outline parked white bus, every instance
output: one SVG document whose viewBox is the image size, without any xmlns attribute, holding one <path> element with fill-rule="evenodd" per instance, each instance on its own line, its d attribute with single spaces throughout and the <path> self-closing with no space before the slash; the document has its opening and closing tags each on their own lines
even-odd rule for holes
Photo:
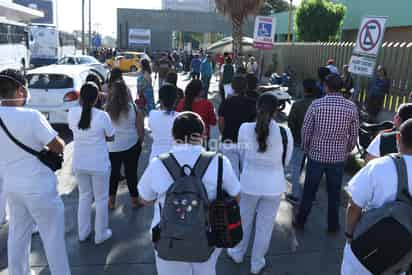
<svg viewBox="0 0 412 275">
<path fill-rule="evenodd" d="M 30 26 L 30 45 L 31 57 L 30 64 L 34 67 L 56 64 L 59 59 L 64 56 L 76 54 L 76 41 L 75 36 L 68 33 L 57 30 L 55 26 L 51 25 L 46 25 L 34 24 Z"/>
<path fill-rule="evenodd" d="M 29 27 L 30 31 L 30 38 L 29 42 L 31 55 L 30 64 L 35 67 L 43 66 L 46 65 L 55 64 L 59 57 L 59 39 L 58 32 L 55 26 L 47 25 L 32 25 Z"/>
<path fill-rule="evenodd" d="M 66 32 L 60 31 L 59 32 L 59 51 L 58 56 L 59 54 L 59 59 L 65 56 L 76 55 L 76 39 L 74 35 Z"/>
<path fill-rule="evenodd" d="M 30 55 L 28 43 L 28 34 L 27 25 L 19 22 L 9 20 L 3 17 L 0 17 L 0 71 L 7 69 L 25 70 L 29 65 Z"/>
</svg>

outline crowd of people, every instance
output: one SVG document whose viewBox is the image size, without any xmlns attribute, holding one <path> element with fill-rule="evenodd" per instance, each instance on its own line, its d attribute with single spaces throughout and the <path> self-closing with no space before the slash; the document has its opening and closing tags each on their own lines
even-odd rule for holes
<svg viewBox="0 0 412 275">
<path fill-rule="evenodd" d="M 166 222 L 185 223 L 199 205 L 200 200 L 168 199 L 178 177 L 190 176 L 198 177 L 210 202 L 217 198 L 217 180 L 220 176 L 223 190 L 238 201 L 242 220 L 243 238 L 236 246 L 226 251 L 235 264 L 243 263 L 254 232 L 250 269 L 251 274 L 261 274 L 268 265 L 266 258 L 280 205 L 283 196 L 297 208 L 293 222 L 294 230 L 303 231 L 314 205 L 322 176 L 326 175 L 328 201 L 327 216 L 327 233 L 334 234 L 344 231 L 347 242 L 343 256 L 342 275 L 372 275 L 355 257 L 350 246 L 362 212 L 381 207 L 386 202 L 395 200 L 397 187 L 395 166 L 388 154 L 400 153 L 406 163 L 408 171 L 412 170 L 412 104 L 403 104 L 394 118 L 395 127 L 392 131 L 378 135 L 368 150 L 368 164 L 351 180 L 347 189 L 350 199 L 345 228 L 340 223 L 339 214 L 345 162 L 356 146 L 360 124 L 358 106 L 345 96 L 345 91 L 353 89 L 353 81 L 345 66 L 342 78 L 332 59 L 319 70 L 319 81 L 308 79 L 303 80 L 304 97 L 294 102 L 286 126 L 275 121 L 280 107 L 275 93 L 269 92 L 257 94 L 257 63 L 250 57 L 246 73 L 232 65 L 232 58 L 228 55 L 219 70 L 224 92 L 216 115 L 215 107 L 208 97 L 210 79 L 215 70 L 210 56 L 195 56 L 191 61 L 191 80 L 183 92 L 177 86 L 176 67 L 167 54 L 162 54 L 153 65 L 159 88 L 159 103 L 155 103 L 151 64 L 143 59 L 137 79 L 137 91 L 130 91 L 122 78 L 121 72 L 113 70 L 108 84 L 103 87 L 90 78 L 80 90 L 80 105 L 68 111 L 69 127 L 73 133 L 74 148 L 72 166 L 79 190 L 78 237 L 80 242 L 90 242 L 93 235 L 95 244 L 101 244 L 112 237 L 109 221 L 110 211 L 117 207 L 116 196 L 123 166 L 132 208 L 138 209 L 146 205 L 154 205 L 154 215 L 150 229 L 153 236 L 157 271 L 159 275 L 216 275 L 216 263 L 222 249 L 213 249 L 205 262 L 193 262 L 188 259 L 177 261 L 162 256 L 167 248 L 159 246 L 159 239 L 166 237 L 158 227 Z M 29 259 L 31 238 L 34 226 L 38 227 L 52 275 L 71 275 L 65 243 L 64 228 L 64 205 L 56 190 L 58 182 L 56 175 L 35 156 L 26 152 L 16 145 L 15 139 L 38 152 L 46 148 L 52 152 L 63 154 L 65 144 L 39 111 L 23 108 L 29 97 L 24 76 L 13 70 L 0 73 L 0 145 L 2 152 L 0 159 L 0 195 L 7 197 L 9 207 L 8 268 L 11 275 L 30 275 Z M 145 114 L 153 140 L 149 164 L 139 180 L 137 175 L 139 159 L 145 140 Z M 370 103 L 378 105 L 389 88 L 385 70 L 379 67 L 377 77 L 373 81 Z M 223 155 L 221 164 L 219 155 L 214 153 L 200 175 L 195 174 L 205 152 L 212 149 L 218 150 Z M 211 126 L 219 127 L 221 136 L 218 148 L 212 148 Z M 0 201 L 0 224 L 5 210 L 3 197 Z M 96 219 L 92 227 L 92 203 L 96 207 Z M 305 169 L 305 181 L 301 183 L 301 173 Z M 412 176 L 409 176 L 409 190 L 412 191 Z M 183 233 L 181 239 L 176 239 L 176 245 L 186 237 Z M 137 94 L 137 101 L 133 100 L 132 92 Z M 170 217 L 176 217 L 177 221 L 170 221 Z M 196 226 L 187 222 L 186 227 Z M 175 206 L 175 213 L 169 212 Z"/>
</svg>

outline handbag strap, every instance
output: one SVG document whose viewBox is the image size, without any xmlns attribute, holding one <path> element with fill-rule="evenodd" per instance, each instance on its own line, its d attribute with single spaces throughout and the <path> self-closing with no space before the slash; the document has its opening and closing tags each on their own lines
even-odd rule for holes
<svg viewBox="0 0 412 275">
<path fill-rule="evenodd" d="M 41 154 L 40 153 L 25 145 L 16 139 L 10 132 L 4 123 L 1 117 L 0 118 L 0 125 L 6 134 L 10 139 L 14 143 L 23 150 L 28 153 L 36 157 L 37 157 Z"/>
<path fill-rule="evenodd" d="M 223 190 L 223 158 L 222 154 L 219 153 L 218 156 L 218 169 L 217 186 L 217 200 L 222 200 L 224 199 Z"/>
</svg>

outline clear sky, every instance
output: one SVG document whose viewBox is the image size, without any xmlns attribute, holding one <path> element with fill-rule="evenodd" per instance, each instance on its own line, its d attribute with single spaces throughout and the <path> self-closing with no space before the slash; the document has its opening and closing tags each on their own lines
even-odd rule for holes
<svg viewBox="0 0 412 275">
<path fill-rule="evenodd" d="M 99 32 L 108 35 L 115 36 L 116 30 L 116 8 L 129 8 L 152 9 L 160 9 L 161 5 L 161 0 L 92 0 L 92 27 L 94 31 L 98 27 Z M 82 0 L 57 0 L 58 19 L 59 29 L 68 31 L 79 30 L 81 29 L 81 4 Z M 298 5 L 302 0 L 293 0 L 293 5 Z M 88 30 L 88 21 L 86 18 L 86 30 Z M 86 8 L 87 10 L 88 1 L 90 0 L 86 0 Z M 88 11 L 86 10 L 86 16 L 88 19 Z M 94 25 L 99 23 L 99 26 Z"/>
</svg>

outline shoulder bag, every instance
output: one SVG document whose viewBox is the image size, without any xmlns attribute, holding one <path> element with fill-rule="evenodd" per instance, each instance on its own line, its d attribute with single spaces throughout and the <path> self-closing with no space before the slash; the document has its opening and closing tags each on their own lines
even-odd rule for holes
<svg viewBox="0 0 412 275">
<path fill-rule="evenodd" d="M 43 150 L 39 152 L 25 145 L 19 141 L 13 136 L 5 125 L 2 119 L 0 117 L 0 125 L 6 134 L 10 139 L 14 143 L 23 150 L 28 153 L 36 157 L 37 159 L 54 172 L 61 169 L 62 168 L 63 160 L 63 155 L 47 150 Z"/>
<path fill-rule="evenodd" d="M 214 202 L 210 204 L 210 208 L 209 212 L 210 216 L 211 234 L 211 238 L 210 242 L 218 248 L 234 248 L 243 238 L 243 232 L 239 205 L 235 198 L 231 197 L 223 191 L 223 158 L 221 154 L 218 154 L 218 169 L 217 192 L 217 198 Z"/>
</svg>

